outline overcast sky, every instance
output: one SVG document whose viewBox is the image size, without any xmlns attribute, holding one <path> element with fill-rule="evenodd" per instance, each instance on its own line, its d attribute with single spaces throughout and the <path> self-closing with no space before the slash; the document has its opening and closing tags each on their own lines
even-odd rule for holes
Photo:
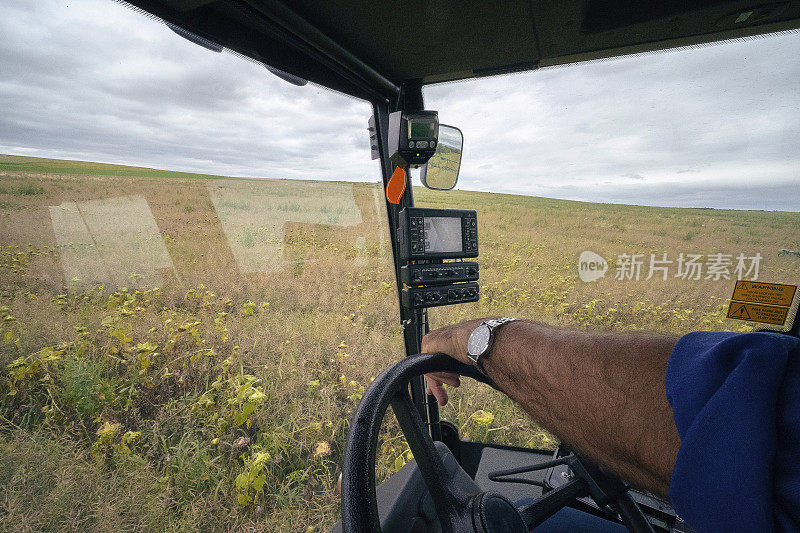
<svg viewBox="0 0 800 533">
<path fill-rule="evenodd" d="M 439 110 L 441 122 L 460 126 L 466 137 L 459 188 L 517 193 L 582 200 L 661 205 L 800 210 L 800 33 L 765 38 L 429 87 L 425 90 L 426 108 Z M 379 169 L 370 159 L 366 126 L 370 105 L 317 86 L 295 87 L 277 78 L 261 66 L 228 53 L 216 54 L 178 37 L 164 25 L 109 0 L 3 0 L 0 15 L 0 153 L 97 161 L 238 176 L 377 181 Z"/>
</svg>

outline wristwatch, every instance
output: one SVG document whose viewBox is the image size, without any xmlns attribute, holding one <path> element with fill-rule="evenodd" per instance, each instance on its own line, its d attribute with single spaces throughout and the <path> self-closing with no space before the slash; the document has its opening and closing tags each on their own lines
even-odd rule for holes
<svg viewBox="0 0 800 533">
<path fill-rule="evenodd" d="M 481 360 L 489 355 L 495 336 L 495 332 L 503 325 L 516 320 L 515 318 L 507 317 L 489 320 L 484 322 L 474 329 L 469 338 L 467 346 L 467 356 L 474 365 L 483 370 Z"/>
</svg>

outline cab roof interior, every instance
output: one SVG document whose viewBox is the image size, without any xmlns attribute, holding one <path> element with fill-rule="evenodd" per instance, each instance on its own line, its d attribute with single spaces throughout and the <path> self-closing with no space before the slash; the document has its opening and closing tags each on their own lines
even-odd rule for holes
<svg viewBox="0 0 800 533">
<path fill-rule="evenodd" d="M 288 3 L 275 0 L 127 0 L 129 4 L 174 25 L 235 52 L 307 80 L 363 99 L 394 100 L 404 84 L 419 85 L 533 69 L 550 66 L 797 29 L 800 25 L 800 1 L 767 2 L 716 0 L 580 0 L 488 2 L 484 0 L 294 0 Z"/>
</svg>

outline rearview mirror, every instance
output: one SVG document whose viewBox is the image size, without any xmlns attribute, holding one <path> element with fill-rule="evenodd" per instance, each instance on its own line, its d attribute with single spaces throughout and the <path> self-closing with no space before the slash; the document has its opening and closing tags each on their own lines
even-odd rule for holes
<svg viewBox="0 0 800 533">
<path fill-rule="evenodd" d="M 450 190 L 456 185 L 460 168 L 463 143 L 463 135 L 460 129 L 451 126 L 439 124 L 438 141 L 435 153 L 421 169 L 421 181 L 426 188 L 437 190 Z"/>
</svg>

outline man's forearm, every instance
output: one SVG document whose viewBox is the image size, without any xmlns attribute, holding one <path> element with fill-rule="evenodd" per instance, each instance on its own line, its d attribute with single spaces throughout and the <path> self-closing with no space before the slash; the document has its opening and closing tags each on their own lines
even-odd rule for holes
<svg viewBox="0 0 800 533">
<path fill-rule="evenodd" d="M 518 403 L 539 423 L 575 448 L 642 488 L 666 495 L 680 441 L 665 394 L 664 382 L 667 362 L 676 338 L 652 334 L 589 333 L 566 330 L 520 319 L 500 328 L 489 357 L 484 360 L 485 369 L 499 387 Z M 466 343 L 460 338 L 448 352 L 460 350 Z M 462 338 L 471 329 L 471 325 L 455 335 Z M 432 338 L 425 344 L 435 347 L 437 342 Z M 459 358 L 463 354 L 449 353 Z"/>
</svg>

